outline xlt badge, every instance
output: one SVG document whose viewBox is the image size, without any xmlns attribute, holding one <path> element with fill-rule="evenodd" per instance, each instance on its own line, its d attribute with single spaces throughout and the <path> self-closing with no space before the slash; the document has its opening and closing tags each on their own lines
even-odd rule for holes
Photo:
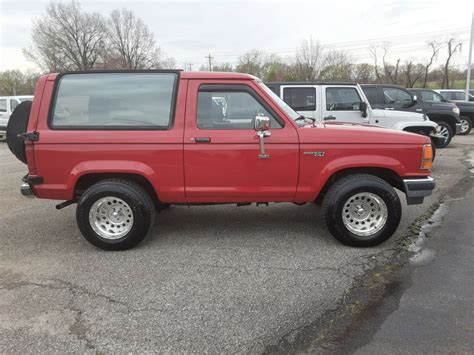
<svg viewBox="0 0 474 355">
<path fill-rule="evenodd" d="M 311 155 L 317 157 L 323 157 L 325 156 L 325 152 L 323 151 L 317 151 L 313 152 L 305 152 L 302 154 L 307 155 Z"/>
</svg>

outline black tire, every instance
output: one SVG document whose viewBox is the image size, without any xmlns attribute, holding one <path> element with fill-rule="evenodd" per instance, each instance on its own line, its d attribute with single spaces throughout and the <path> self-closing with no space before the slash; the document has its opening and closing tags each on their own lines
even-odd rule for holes
<svg viewBox="0 0 474 355">
<path fill-rule="evenodd" d="M 438 124 L 441 128 L 443 130 L 445 129 L 447 133 L 447 139 L 442 142 L 438 142 L 438 145 L 437 143 L 436 148 L 443 148 L 447 147 L 450 143 L 452 139 L 453 135 L 453 131 L 450 125 L 447 123 L 443 121 L 439 121 Z"/>
<path fill-rule="evenodd" d="M 375 176 L 366 174 L 355 174 L 340 179 L 330 187 L 323 201 L 322 208 L 322 215 L 327 227 L 332 235 L 343 244 L 355 247 L 369 247 L 378 245 L 384 242 L 391 237 L 396 230 L 400 222 L 402 209 L 399 197 L 393 188 L 385 181 Z M 343 219 L 343 212 L 346 213 L 347 203 L 351 197 L 360 193 L 369 193 L 375 195 L 384 202 L 387 210 L 387 215 L 386 222 L 380 226 L 379 230 L 367 236 L 359 236 L 355 234 L 345 226 Z M 372 214 L 367 217 L 372 218 Z M 368 214 L 373 213 L 369 211 Z"/>
<path fill-rule="evenodd" d="M 464 130 L 460 130 L 462 131 L 458 134 L 461 135 L 468 135 L 470 132 L 472 128 L 472 120 L 468 117 L 464 116 L 460 116 L 460 118 L 462 126 L 466 125 L 468 128 Z"/>
<path fill-rule="evenodd" d="M 25 151 L 25 144 L 23 139 L 18 137 L 18 135 L 26 132 L 27 128 L 32 105 L 32 101 L 24 101 L 17 106 L 11 115 L 8 122 L 7 126 L 6 135 L 6 139 L 8 147 L 13 154 L 21 161 L 26 164 L 27 163 Z"/>
<path fill-rule="evenodd" d="M 108 179 L 99 182 L 91 186 L 83 193 L 78 202 L 76 213 L 77 224 L 82 234 L 90 243 L 99 248 L 105 250 L 124 250 L 132 248 L 143 240 L 153 225 L 155 213 L 154 203 L 144 188 L 137 184 L 128 180 L 118 179 Z M 106 197 L 115 197 L 127 203 L 133 214 L 133 223 L 131 229 L 125 235 L 118 239 L 111 239 L 105 238 L 96 232 L 89 221 L 89 215 L 91 208 L 96 201 Z"/>
</svg>

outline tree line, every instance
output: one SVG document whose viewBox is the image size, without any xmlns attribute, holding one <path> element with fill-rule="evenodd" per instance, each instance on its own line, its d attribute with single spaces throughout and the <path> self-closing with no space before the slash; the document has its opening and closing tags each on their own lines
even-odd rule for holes
<svg viewBox="0 0 474 355">
<path fill-rule="evenodd" d="M 168 69 L 177 67 L 176 59 L 166 56 L 156 42 L 154 35 L 145 23 L 129 9 L 114 9 L 107 18 L 98 13 L 84 11 L 79 3 L 74 0 L 70 2 L 51 2 L 46 8 L 45 15 L 33 21 L 31 37 L 33 46 L 22 49 L 25 57 L 36 64 L 44 72 L 84 71 L 102 69 Z M 238 58 L 235 65 L 228 63 L 216 63 L 210 67 L 202 66 L 199 70 L 230 71 L 252 74 L 266 81 L 301 81 L 324 80 L 355 81 L 361 83 L 385 83 L 401 85 L 407 87 L 426 87 L 430 85 L 445 88 L 450 88 L 455 80 L 463 80 L 465 76 L 465 69 L 456 69 L 451 63 L 453 56 L 461 50 L 461 43 L 453 37 L 444 42 L 432 41 L 426 44 L 432 55 L 424 62 L 415 62 L 410 59 L 403 60 L 399 58 L 393 64 L 386 59 L 391 50 L 390 42 L 369 49 L 370 62 L 356 63 L 349 52 L 338 50 L 329 50 L 311 37 L 301 41 L 293 56 L 283 57 L 256 49 L 250 50 Z M 31 71 L 24 73 L 17 70 L 0 72 L 0 95 L 11 95 L 32 94 L 39 74 Z M 443 58 L 443 65 L 435 67 L 439 58 Z"/>
</svg>

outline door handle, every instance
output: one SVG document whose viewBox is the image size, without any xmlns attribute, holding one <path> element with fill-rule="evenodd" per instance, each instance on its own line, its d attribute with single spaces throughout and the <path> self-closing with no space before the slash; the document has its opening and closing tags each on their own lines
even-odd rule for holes
<svg viewBox="0 0 474 355">
<path fill-rule="evenodd" d="M 324 120 L 334 120 L 337 118 L 335 116 L 331 115 L 324 117 Z"/>
<path fill-rule="evenodd" d="M 209 143 L 211 142 L 211 138 L 209 137 L 198 137 L 194 138 L 194 140 L 196 143 Z"/>
<path fill-rule="evenodd" d="M 392 107 L 386 107 L 385 110 L 394 110 L 394 108 Z"/>
</svg>

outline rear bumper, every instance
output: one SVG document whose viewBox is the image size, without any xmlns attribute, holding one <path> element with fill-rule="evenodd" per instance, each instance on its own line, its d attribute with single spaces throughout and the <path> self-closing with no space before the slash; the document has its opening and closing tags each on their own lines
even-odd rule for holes
<svg viewBox="0 0 474 355">
<path fill-rule="evenodd" d="M 430 196 L 436 185 L 434 179 L 431 177 L 425 177 L 427 178 L 415 179 L 405 179 L 403 180 L 407 202 L 408 205 L 421 204 L 426 196 Z"/>
<path fill-rule="evenodd" d="M 23 196 L 31 198 L 35 197 L 32 187 L 33 185 L 37 185 L 42 183 L 43 182 L 43 178 L 39 176 L 35 176 L 27 175 L 22 178 L 22 183 L 20 187 L 20 191 Z"/>
</svg>

